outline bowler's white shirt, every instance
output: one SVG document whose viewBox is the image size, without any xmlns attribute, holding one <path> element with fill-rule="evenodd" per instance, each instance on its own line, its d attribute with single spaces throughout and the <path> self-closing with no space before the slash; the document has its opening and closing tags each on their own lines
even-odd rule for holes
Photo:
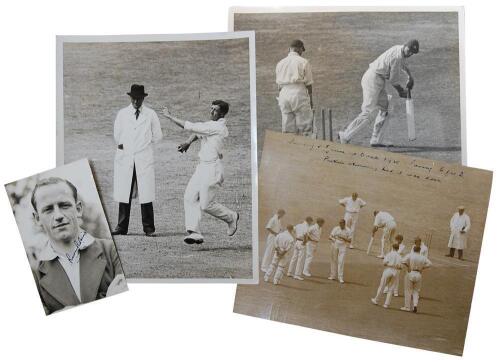
<svg viewBox="0 0 500 364">
<path fill-rule="evenodd" d="M 431 266 L 431 263 L 429 259 L 424 256 L 420 254 L 415 252 L 412 252 L 408 254 L 402 259 L 402 263 L 409 265 L 410 271 L 417 271 L 421 272 L 423 269 Z"/>
<path fill-rule="evenodd" d="M 145 149 L 153 142 L 157 142 L 162 139 L 163 135 L 158 117 L 155 111 L 142 104 L 138 119 L 136 119 L 136 110 L 131 103 L 130 105 L 120 110 L 116 117 L 114 127 L 114 139 L 117 144 L 123 144 L 123 150 L 128 154 L 135 154 Z"/>
<path fill-rule="evenodd" d="M 308 86 L 313 84 L 312 71 L 311 66 L 308 60 L 302 57 L 298 53 L 291 51 L 287 57 L 283 59 L 277 64 L 276 69 L 276 83 L 281 86 L 289 84 L 303 84 Z"/>
<path fill-rule="evenodd" d="M 394 218 L 389 213 L 382 211 L 381 211 L 375 216 L 374 225 L 380 228 L 385 227 L 390 221 L 394 222 Z"/>
<path fill-rule="evenodd" d="M 306 234 L 307 234 L 309 229 L 309 225 L 304 220 L 304 222 L 295 226 L 297 240 L 304 240 Z"/>
<path fill-rule="evenodd" d="M 385 266 L 393 268 L 399 269 L 401 265 L 402 258 L 400 254 L 396 251 L 392 250 L 387 254 L 385 256 L 383 262 Z"/>
<path fill-rule="evenodd" d="M 358 213 L 362 207 L 366 206 L 366 202 L 359 198 L 355 200 L 353 200 L 351 196 L 349 196 L 339 200 L 339 203 L 345 205 L 345 208 L 346 212 L 353 213 Z"/>
<path fill-rule="evenodd" d="M 282 229 L 281 222 L 277 214 L 275 214 L 269 221 L 267 225 L 266 224 L 266 229 L 270 229 L 271 230 L 276 234 L 278 234 L 281 230 Z"/>
<path fill-rule="evenodd" d="M 334 243 L 339 244 L 347 244 L 347 242 L 343 240 L 336 238 L 336 236 L 342 237 L 347 239 L 351 239 L 352 234 L 350 229 L 347 226 L 343 229 L 340 228 L 340 226 L 337 226 L 332 229 L 330 236 L 333 240 Z"/>
<path fill-rule="evenodd" d="M 308 228 L 308 235 L 310 239 L 311 240 L 315 242 L 319 242 L 321 235 L 322 230 L 321 227 L 320 228 L 318 224 L 314 224 Z"/>
<path fill-rule="evenodd" d="M 397 45 L 390 48 L 382 54 L 368 66 L 370 69 L 385 79 L 389 79 L 393 81 L 399 77 L 399 73 L 403 66 L 406 66 L 406 59 L 403 55 L 403 51 L 404 45 Z"/>
<path fill-rule="evenodd" d="M 275 245 L 276 249 L 280 250 L 280 252 L 287 252 L 292 247 L 295 240 L 292 235 L 287 231 L 289 230 L 285 230 L 277 235 L 275 242 Z"/>
<path fill-rule="evenodd" d="M 219 155 L 222 154 L 224 145 L 224 140 L 229 134 L 228 130 L 226 126 L 226 122 L 224 118 L 221 118 L 216 121 L 196 122 L 196 123 L 187 121 L 185 122 L 184 129 L 195 133 L 201 141 L 201 146 L 198 154 L 200 161 L 207 162 L 213 162 L 219 159 Z"/>
</svg>

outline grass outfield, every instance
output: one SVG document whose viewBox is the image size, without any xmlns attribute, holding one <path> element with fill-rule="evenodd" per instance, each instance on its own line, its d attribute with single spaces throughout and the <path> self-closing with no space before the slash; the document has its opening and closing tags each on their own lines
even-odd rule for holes
<svg viewBox="0 0 500 364">
<path fill-rule="evenodd" d="M 398 98 L 391 86 L 387 86 L 387 91 L 395 96 L 386 138 L 397 146 L 387 150 L 413 155 L 418 157 L 455 162 L 461 162 L 461 142 L 458 13 L 291 13 L 286 14 L 235 14 L 234 23 L 235 30 L 256 30 L 257 101 L 259 160 L 265 129 L 281 131 L 281 115 L 276 100 L 275 67 L 279 60 L 285 57 L 290 41 L 297 38 L 304 40 L 306 51 L 303 56 L 310 60 L 313 70 L 314 86 L 313 91 L 315 107 L 318 116 L 322 108 L 333 108 L 334 131 L 341 130 L 360 113 L 362 98 L 361 77 L 373 60 L 393 45 L 401 44 L 412 38 L 420 40 L 420 53 L 409 58 L 409 66 L 416 82 L 412 95 L 414 99 L 417 140 L 408 143 L 404 100 Z M 368 146 L 373 123 L 353 138 L 352 143 Z"/>
<path fill-rule="evenodd" d="M 244 39 L 226 40 L 148 43 L 66 44 L 64 48 L 64 73 L 65 163 L 85 157 L 92 161 L 98 187 L 111 228 L 117 224 L 118 204 L 112 200 L 113 163 L 116 146 L 113 137 L 113 123 L 118 110 L 129 105 L 128 91 L 132 83 L 144 84 L 148 95 L 144 104 L 157 110 L 165 138 L 155 147 L 156 199 L 154 203 L 157 237 L 147 238 L 142 232 L 139 202 L 133 199 L 129 232 L 129 236 L 117 236 L 115 240 L 128 278 L 252 278 L 250 116 L 250 83 L 248 57 L 248 41 Z M 199 246 L 188 246 L 183 243 L 184 231 L 183 192 L 197 164 L 198 144 L 181 156 L 175 148 L 189 136 L 165 119 L 160 113 L 163 105 L 168 105 L 173 114 L 191 120 L 209 120 L 210 103 L 215 99 L 223 99 L 231 104 L 227 119 L 230 136 L 226 140 L 224 156 L 225 181 L 217 196 L 217 201 L 240 213 L 241 218 L 238 233 L 230 239 L 226 233 L 227 225 L 207 215 L 203 216 L 202 227 L 206 242 Z"/>
</svg>

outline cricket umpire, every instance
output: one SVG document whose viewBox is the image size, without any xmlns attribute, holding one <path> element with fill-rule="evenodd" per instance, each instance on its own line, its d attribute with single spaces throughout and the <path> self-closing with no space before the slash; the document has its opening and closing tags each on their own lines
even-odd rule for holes
<svg viewBox="0 0 500 364">
<path fill-rule="evenodd" d="M 144 98 L 149 95 L 145 92 L 143 85 L 134 84 L 128 93 L 131 101 L 130 105 L 120 110 L 117 115 L 114 126 L 114 138 L 117 145 L 114 163 L 114 198 L 119 204 L 119 212 L 118 223 L 112 235 L 126 235 L 128 231 L 131 203 L 135 189 L 138 193 L 138 197 L 141 207 L 143 230 L 147 236 L 151 236 L 155 233 L 153 202 L 155 198 L 155 177 L 153 148 L 152 144 L 161 140 L 163 136 L 159 120 L 155 111 L 143 105 Z"/>
<path fill-rule="evenodd" d="M 312 88 L 313 82 L 311 65 L 308 60 L 301 56 L 305 50 L 304 43 L 300 40 L 294 40 L 290 45 L 288 56 L 281 60 L 276 67 L 276 81 L 279 93 L 278 101 L 282 116 L 282 133 L 298 133 L 304 135 L 309 135 L 312 131 L 313 108 L 312 93 Z"/>
<path fill-rule="evenodd" d="M 361 84 L 363 92 L 363 102 L 361 108 L 361 112 L 348 126 L 345 130 L 337 133 L 341 143 L 349 143 L 353 136 L 361 130 L 364 126 L 370 122 L 373 113 L 378 109 L 378 113 L 373 127 L 373 131 L 370 143 L 371 147 L 384 146 L 381 142 L 384 130 L 387 126 L 387 122 L 389 103 L 388 95 L 385 89 L 386 80 L 388 80 L 398 93 L 401 98 L 407 98 L 407 90 L 411 90 L 414 84 L 414 80 L 406 62 L 407 58 L 419 52 L 419 40 L 413 39 L 402 45 L 396 45 L 390 48 L 369 65 L 369 67 L 362 77 Z M 408 78 L 404 89 L 399 83 L 399 78 L 400 70 L 407 74 Z"/>
</svg>

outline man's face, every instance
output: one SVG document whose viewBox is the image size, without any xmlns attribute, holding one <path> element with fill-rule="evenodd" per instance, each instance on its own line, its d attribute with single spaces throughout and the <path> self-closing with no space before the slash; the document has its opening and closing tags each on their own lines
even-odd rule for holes
<svg viewBox="0 0 500 364">
<path fill-rule="evenodd" d="M 211 119 L 214 121 L 216 121 L 223 117 L 221 110 L 219 105 L 211 105 L 210 116 L 211 114 Z"/>
<path fill-rule="evenodd" d="M 460 216 L 461 215 L 464 213 L 464 209 L 459 209 L 458 211 Z"/>
<path fill-rule="evenodd" d="M 420 247 L 421 245 L 421 240 L 420 239 L 416 239 L 414 243 L 415 243 L 415 246 Z"/>
<path fill-rule="evenodd" d="M 277 215 L 279 216 L 277 217 L 281 219 L 285 214 L 285 212 L 283 211 L 278 211 Z"/>
<path fill-rule="evenodd" d="M 139 109 L 142 105 L 144 100 L 144 98 L 135 98 L 131 96 L 131 103 L 135 109 Z"/>
<path fill-rule="evenodd" d="M 414 54 L 410 48 L 406 45 L 405 45 L 403 49 L 403 55 L 405 58 L 409 58 L 410 57 Z"/>
<path fill-rule="evenodd" d="M 339 221 L 339 225 L 342 230 L 345 229 L 345 224 L 346 226 L 345 219 L 344 221 L 343 219 Z"/>
<path fill-rule="evenodd" d="M 354 201 L 358 198 L 358 194 L 355 192 L 353 193 L 352 194 L 352 200 Z"/>
<path fill-rule="evenodd" d="M 36 222 L 42 227 L 45 232 L 52 241 L 66 244 L 70 243 L 77 237 L 79 230 L 78 218 L 82 217 L 82 206 L 80 201 L 75 202 L 71 189 L 66 183 L 58 183 L 39 187 L 36 192 L 35 196 L 36 200 L 37 212 L 34 214 Z"/>
</svg>

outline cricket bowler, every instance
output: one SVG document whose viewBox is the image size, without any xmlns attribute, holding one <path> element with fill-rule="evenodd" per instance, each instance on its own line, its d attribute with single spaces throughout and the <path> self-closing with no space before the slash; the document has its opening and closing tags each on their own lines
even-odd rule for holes
<svg viewBox="0 0 500 364">
<path fill-rule="evenodd" d="M 222 152 L 225 138 L 229 135 L 225 117 L 229 110 L 229 104 L 221 100 L 214 100 L 210 108 L 211 121 L 193 122 L 182 120 L 172 115 L 166 106 L 162 113 L 174 123 L 185 130 L 193 133 L 186 142 L 178 146 L 178 151 L 182 153 L 187 151 L 193 142 L 200 139 L 201 145 L 198 156 L 200 161 L 185 190 L 184 197 L 185 221 L 187 235 L 183 241 L 188 244 L 201 244 L 205 240 L 200 230 L 200 222 L 203 211 L 227 223 L 228 227 L 227 234 L 232 237 L 237 231 L 239 217 L 238 213 L 215 201 L 215 193 L 218 186 L 222 186 L 224 180 L 222 159 Z"/>
</svg>

